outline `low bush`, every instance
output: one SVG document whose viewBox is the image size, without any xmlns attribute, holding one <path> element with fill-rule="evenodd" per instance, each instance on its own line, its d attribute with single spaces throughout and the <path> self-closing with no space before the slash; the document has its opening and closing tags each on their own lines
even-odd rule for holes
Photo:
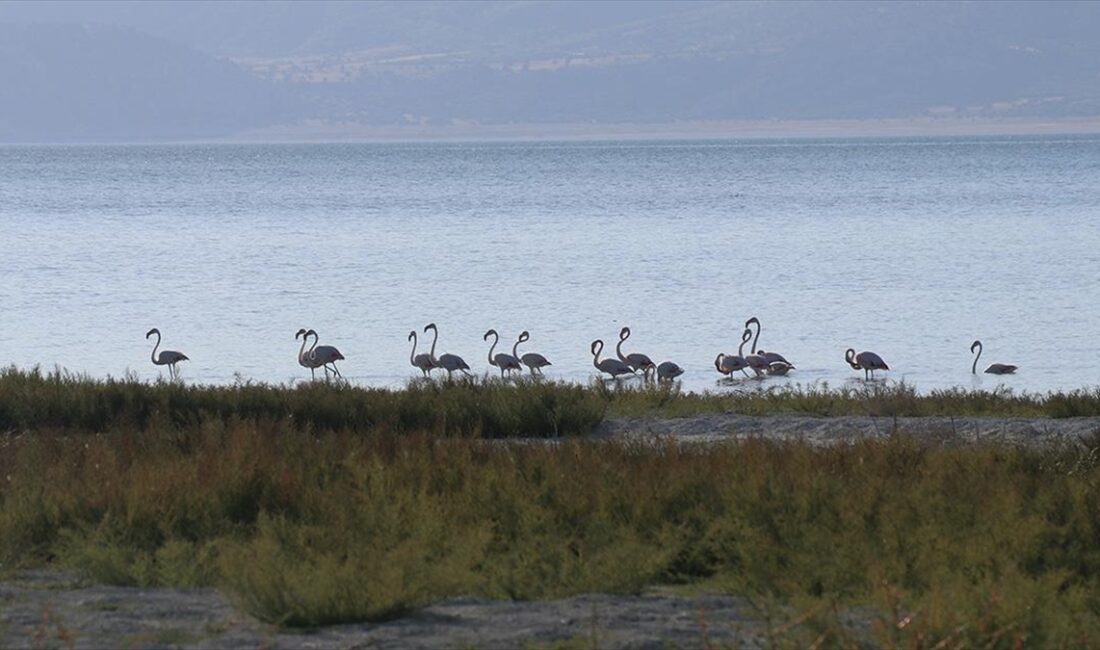
<svg viewBox="0 0 1100 650">
<path fill-rule="evenodd" d="M 894 647 L 1100 645 L 1100 448 L 1097 441 L 1040 449 L 988 444 L 945 446 L 923 444 L 902 435 L 825 447 L 753 439 L 710 447 L 575 440 L 518 444 L 377 431 L 304 431 L 288 420 L 250 422 L 209 420 L 188 427 L 163 424 L 81 435 L 48 431 L 6 438 L 0 454 L 0 562 L 7 568 L 55 563 L 75 568 L 93 580 L 139 585 L 220 585 L 253 615 L 278 624 L 300 626 L 394 617 L 438 598 L 461 594 L 510 599 L 552 598 L 589 591 L 636 592 L 652 585 L 727 591 L 779 606 L 785 642 L 875 643 Z M 856 614 L 866 625 L 849 624 Z"/>
</svg>

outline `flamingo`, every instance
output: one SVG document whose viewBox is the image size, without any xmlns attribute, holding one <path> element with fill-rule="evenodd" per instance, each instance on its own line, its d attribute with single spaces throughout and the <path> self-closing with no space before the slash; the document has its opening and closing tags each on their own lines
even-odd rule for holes
<svg viewBox="0 0 1100 650">
<path fill-rule="evenodd" d="M 493 352 L 499 341 L 499 335 L 494 329 L 490 329 L 483 335 L 483 340 L 487 340 L 491 336 L 495 337 L 488 353 L 488 360 L 490 365 L 498 367 L 501 372 L 501 378 L 503 379 L 506 371 L 520 371 L 522 367 L 519 359 L 511 354 L 503 353 L 499 353 L 494 356 Z"/>
<path fill-rule="evenodd" d="M 437 326 L 433 323 L 431 323 L 424 328 L 425 333 L 433 329 L 434 335 L 431 350 L 429 353 L 434 367 L 438 367 L 447 371 L 449 380 L 452 376 L 454 371 L 461 371 L 468 376 L 470 376 L 469 367 L 463 359 L 457 355 L 445 353 L 436 358 L 434 354 L 436 345 L 438 338 L 438 331 Z"/>
<path fill-rule="evenodd" d="M 151 353 L 151 360 L 154 365 L 167 365 L 172 379 L 178 379 L 179 376 L 176 364 L 181 361 L 190 360 L 186 355 L 178 351 L 164 350 L 157 356 L 157 350 L 161 342 L 161 334 L 158 328 L 153 328 L 147 332 L 146 337 L 147 339 L 155 333 L 157 337 L 155 345 Z"/>
<path fill-rule="evenodd" d="M 1018 366 L 1009 364 L 993 363 L 985 369 L 984 373 L 1000 375 L 1007 374 L 1013 374 L 1018 368 Z M 972 354 L 977 347 L 977 354 L 974 359 L 972 367 L 972 374 L 976 374 L 976 367 L 983 350 L 983 346 L 980 340 L 975 340 L 970 347 Z"/>
<path fill-rule="evenodd" d="M 639 353 L 632 353 L 624 356 L 621 350 L 622 345 L 631 335 L 631 331 L 629 327 L 623 327 L 620 332 L 619 337 L 619 341 L 616 347 L 616 354 L 619 360 L 631 368 L 633 373 L 639 370 L 644 370 L 646 366 L 654 365 L 652 361 L 647 355 Z"/>
<path fill-rule="evenodd" d="M 854 349 L 848 348 L 845 354 L 845 360 L 852 368 L 857 370 L 862 369 L 865 371 L 865 380 L 869 378 L 873 380 L 873 372 L 876 370 L 890 370 L 889 367 L 879 355 L 873 352 L 865 351 L 856 353 Z"/>
<path fill-rule="evenodd" d="M 767 374 L 777 376 L 784 376 L 788 374 L 790 370 L 794 369 L 795 367 L 789 363 L 781 360 L 777 360 L 768 362 Z M 761 351 L 766 361 L 771 353 L 765 353 Z"/>
<path fill-rule="evenodd" d="M 684 373 L 684 369 L 677 364 L 671 361 L 666 361 L 659 364 L 654 368 L 651 364 L 648 368 L 654 370 L 658 382 L 670 382 Z"/>
<path fill-rule="evenodd" d="M 762 327 L 758 317 L 751 317 L 745 323 L 746 329 L 751 329 L 752 324 L 756 326 L 751 348 L 750 354 L 763 356 L 764 364 L 758 364 L 752 367 L 758 376 L 763 372 L 773 375 L 784 375 L 795 367 L 783 355 L 773 352 L 765 352 L 763 349 L 757 350 L 757 344 Z"/>
<path fill-rule="evenodd" d="M 723 353 L 719 353 L 716 357 L 714 363 L 716 370 L 722 374 L 726 375 L 732 379 L 732 374 L 737 371 L 748 367 L 743 357 L 739 355 L 727 355 Z"/>
<path fill-rule="evenodd" d="M 635 371 L 628 364 L 618 359 L 611 358 L 600 360 L 599 356 L 604 347 L 604 342 L 599 339 L 592 341 L 590 350 L 593 355 L 593 365 L 602 372 L 611 375 L 612 378 L 618 380 L 620 375 L 631 374 Z"/>
<path fill-rule="evenodd" d="M 298 355 L 298 363 L 302 366 L 311 370 L 311 379 L 315 380 L 315 369 L 321 366 L 321 363 L 315 361 L 310 355 L 312 347 L 308 352 L 305 347 L 309 340 L 308 331 L 301 327 L 296 334 L 295 339 L 302 337 L 302 345 Z M 315 339 L 314 346 L 318 343 Z"/>
<path fill-rule="evenodd" d="M 332 372 L 338 377 L 343 378 L 336 365 L 336 361 L 346 359 L 338 349 L 333 346 L 318 346 L 319 337 L 315 330 L 311 329 L 306 332 L 305 336 L 313 336 L 315 340 L 308 353 L 310 360 L 325 369 L 327 379 L 329 371 L 330 364 Z"/>
<path fill-rule="evenodd" d="M 765 357 L 759 354 L 751 354 L 744 357 L 747 364 L 754 372 L 757 378 L 761 378 L 770 366 Z"/>
<path fill-rule="evenodd" d="M 752 336 L 750 331 L 747 329 L 743 331 L 741 344 L 739 346 L 737 355 L 727 355 L 723 353 L 719 353 L 715 359 L 714 364 L 717 371 L 732 378 L 732 374 L 739 370 L 743 371 L 748 367 L 748 363 L 742 354 L 744 345 Z"/>
<path fill-rule="evenodd" d="M 422 353 L 418 355 L 415 353 L 417 345 L 417 334 L 414 330 L 409 332 L 408 340 L 413 343 L 412 349 L 410 353 L 410 361 L 411 365 L 421 370 L 425 377 L 430 377 L 430 372 L 435 367 L 432 361 L 431 355 L 426 353 Z"/>
<path fill-rule="evenodd" d="M 541 354 L 533 353 L 526 353 L 519 357 L 523 364 L 529 368 L 532 374 L 542 374 L 542 368 L 553 364 Z M 512 354 L 513 357 L 518 356 L 517 351 L 519 344 L 527 341 L 530 337 L 529 331 L 524 330 L 519 336 L 513 347 Z"/>
</svg>

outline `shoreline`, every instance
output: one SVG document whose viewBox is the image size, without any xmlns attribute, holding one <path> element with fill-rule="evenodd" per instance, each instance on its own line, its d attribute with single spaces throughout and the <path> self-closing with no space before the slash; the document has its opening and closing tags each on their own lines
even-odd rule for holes
<svg viewBox="0 0 1100 650">
<path fill-rule="evenodd" d="M 161 145 L 267 144 L 446 143 L 600 142 L 689 141 L 744 141 L 835 139 L 904 139 L 909 138 L 1094 136 L 1100 133 L 1100 117 L 975 119 L 934 117 L 910 117 L 906 118 L 793 120 L 724 120 L 663 123 L 631 123 L 489 124 L 463 123 L 428 125 L 383 125 L 312 122 L 259 128 L 229 134 L 183 138 L 168 138 L 41 140 L 0 140 L 0 146 Z"/>
</svg>

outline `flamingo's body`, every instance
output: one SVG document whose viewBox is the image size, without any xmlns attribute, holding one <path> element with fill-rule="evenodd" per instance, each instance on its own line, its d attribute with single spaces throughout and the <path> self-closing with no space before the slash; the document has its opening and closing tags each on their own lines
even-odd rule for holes
<svg viewBox="0 0 1100 650">
<path fill-rule="evenodd" d="M 482 338 L 486 340 L 491 336 L 495 337 L 488 353 L 488 361 L 490 365 L 498 367 L 501 372 L 501 378 L 503 379 L 506 371 L 521 371 L 522 367 L 520 360 L 512 354 L 503 353 L 499 353 L 494 356 L 493 352 L 499 341 L 499 334 L 493 329 L 489 329 Z"/>
<path fill-rule="evenodd" d="M 550 361 L 542 355 L 534 352 L 526 353 L 521 356 L 517 354 L 518 345 L 527 341 L 530 337 L 529 331 L 524 330 L 519 336 L 513 347 L 512 356 L 519 358 L 523 364 L 529 368 L 532 374 L 542 374 L 542 368 L 546 366 L 552 365 Z"/>
<path fill-rule="evenodd" d="M 1010 364 L 993 363 L 984 370 L 984 373 L 997 375 L 1012 374 L 1018 369 L 1018 366 Z M 974 359 L 972 367 L 972 374 L 976 374 L 976 367 L 983 350 L 982 344 L 979 340 L 975 340 L 972 344 L 970 349 L 972 353 L 977 347 L 977 354 Z"/>
<path fill-rule="evenodd" d="M 435 367 L 432 361 L 431 355 L 427 353 L 416 354 L 417 340 L 417 333 L 415 331 L 410 331 L 408 339 L 413 343 L 412 349 L 410 353 L 410 364 L 415 367 L 421 370 L 425 377 L 430 377 L 430 372 Z"/>
<path fill-rule="evenodd" d="M 788 374 L 790 370 L 794 369 L 794 366 L 783 361 L 773 361 L 768 364 L 767 372 L 769 375 L 784 376 Z"/>
<path fill-rule="evenodd" d="M 592 342 L 590 350 L 593 356 L 593 365 L 600 371 L 608 374 L 613 378 L 617 380 L 620 375 L 633 374 L 634 370 L 626 363 L 618 359 L 610 358 L 601 360 L 599 356 L 603 349 L 604 345 L 602 340 L 598 339 Z"/>
<path fill-rule="evenodd" d="M 684 373 L 684 369 L 674 362 L 666 361 L 656 365 L 656 378 L 660 382 L 672 381 Z"/>
<path fill-rule="evenodd" d="M 619 341 L 616 347 L 616 354 L 619 360 L 631 368 L 633 372 L 644 369 L 648 366 L 654 365 L 653 361 L 646 355 L 641 353 L 632 353 L 624 355 L 621 350 L 622 345 L 631 335 L 631 331 L 629 327 L 623 327 L 620 332 Z"/>
<path fill-rule="evenodd" d="M 757 354 L 751 354 L 744 357 L 749 368 L 753 370 L 757 377 L 761 377 L 766 373 L 770 366 L 764 356 Z"/>
<path fill-rule="evenodd" d="M 748 364 L 744 357 L 740 355 L 727 355 L 723 353 L 719 353 L 714 362 L 715 367 L 717 371 L 732 378 L 732 374 L 738 371 L 748 368 Z"/>
<path fill-rule="evenodd" d="M 319 336 L 315 330 L 311 329 L 305 333 L 307 337 L 311 335 L 314 337 L 314 344 L 307 353 L 309 360 L 325 370 L 327 378 L 331 367 L 331 372 L 338 377 L 343 378 L 336 365 L 336 361 L 345 360 L 345 358 L 336 347 L 328 345 L 319 346 L 317 344 L 319 340 Z"/>
<path fill-rule="evenodd" d="M 437 357 L 435 355 L 435 350 L 438 337 L 438 329 L 434 323 L 431 323 L 424 328 L 425 334 L 431 329 L 434 333 L 433 340 L 431 349 L 429 353 L 433 366 L 444 369 L 448 374 L 449 379 L 453 377 L 453 372 L 460 371 L 469 376 L 469 366 L 462 358 L 457 355 L 444 353 Z"/>
<path fill-rule="evenodd" d="M 763 358 L 767 365 L 766 371 L 768 375 L 781 376 L 787 375 L 795 367 L 780 354 L 773 352 L 767 352 L 761 349 L 756 353 Z"/>
<path fill-rule="evenodd" d="M 864 351 L 857 354 L 853 348 L 846 349 L 845 360 L 852 368 L 857 370 L 862 369 L 865 371 L 865 379 L 873 379 L 875 370 L 889 370 L 890 368 L 880 356 L 874 352 Z"/>
<path fill-rule="evenodd" d="M 465 374 L 469 375 L 469 366 L 462 358 L 454 354 L 444 353 L 434 360 L 437 365 L 448 372 L 448 378 L 452 377 L 453 372 L 457 371 L 461 371 Z"/>
<path fill-rule="evenodd" d="M 765 358 L 768 364 L 780 363 L 787 364 L 793 368 L 794 366 L 781 354 L 773 352 L 765 352 L 762 348 L 756 352 Z"/>
<path fill-rule="evenodd" d="M 161 334 L 158 328 L 153 328 L 147 332 L 146 339 L 156 333 L 157 339 L 151 354 L 151 360 L 154 365 L 167 365 L 172 379 L 178 379 L 179 375 L 179 371 L 176 364 L 181 361 L 190 360 L 187 356 L 181 352 L 170 350 L 164 350 L 157 354 L 157 351 L 161 342 Z"/>
</svg>

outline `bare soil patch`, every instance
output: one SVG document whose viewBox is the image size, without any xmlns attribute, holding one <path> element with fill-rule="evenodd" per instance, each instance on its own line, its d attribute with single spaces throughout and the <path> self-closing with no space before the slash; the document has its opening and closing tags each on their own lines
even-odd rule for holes
<svg viewBox="0 0 1100 650">
<path fill-rule="evenodd" d="M 546 602 L 504 602 L 473 598 L 450 598 L 394 621 L 333 626 L 312 630 L 280 630 L 238 613 L 227 599 L 215 589 L 147 589 L 83 584 L 72 575 L 58 571 L 26 571 L 0 585 L 0 646 L 7 648 L 239 648 L 243 647 L 286 648 L 468 648 L 566 647 L 637 648 L 703 647 L 709 644 L 751 648 L 766 645 L 766 631 L 745 600 L 723 595 L 682 596 L 654 593 L 632 596 L 593 594 Z"/>
</svg>

